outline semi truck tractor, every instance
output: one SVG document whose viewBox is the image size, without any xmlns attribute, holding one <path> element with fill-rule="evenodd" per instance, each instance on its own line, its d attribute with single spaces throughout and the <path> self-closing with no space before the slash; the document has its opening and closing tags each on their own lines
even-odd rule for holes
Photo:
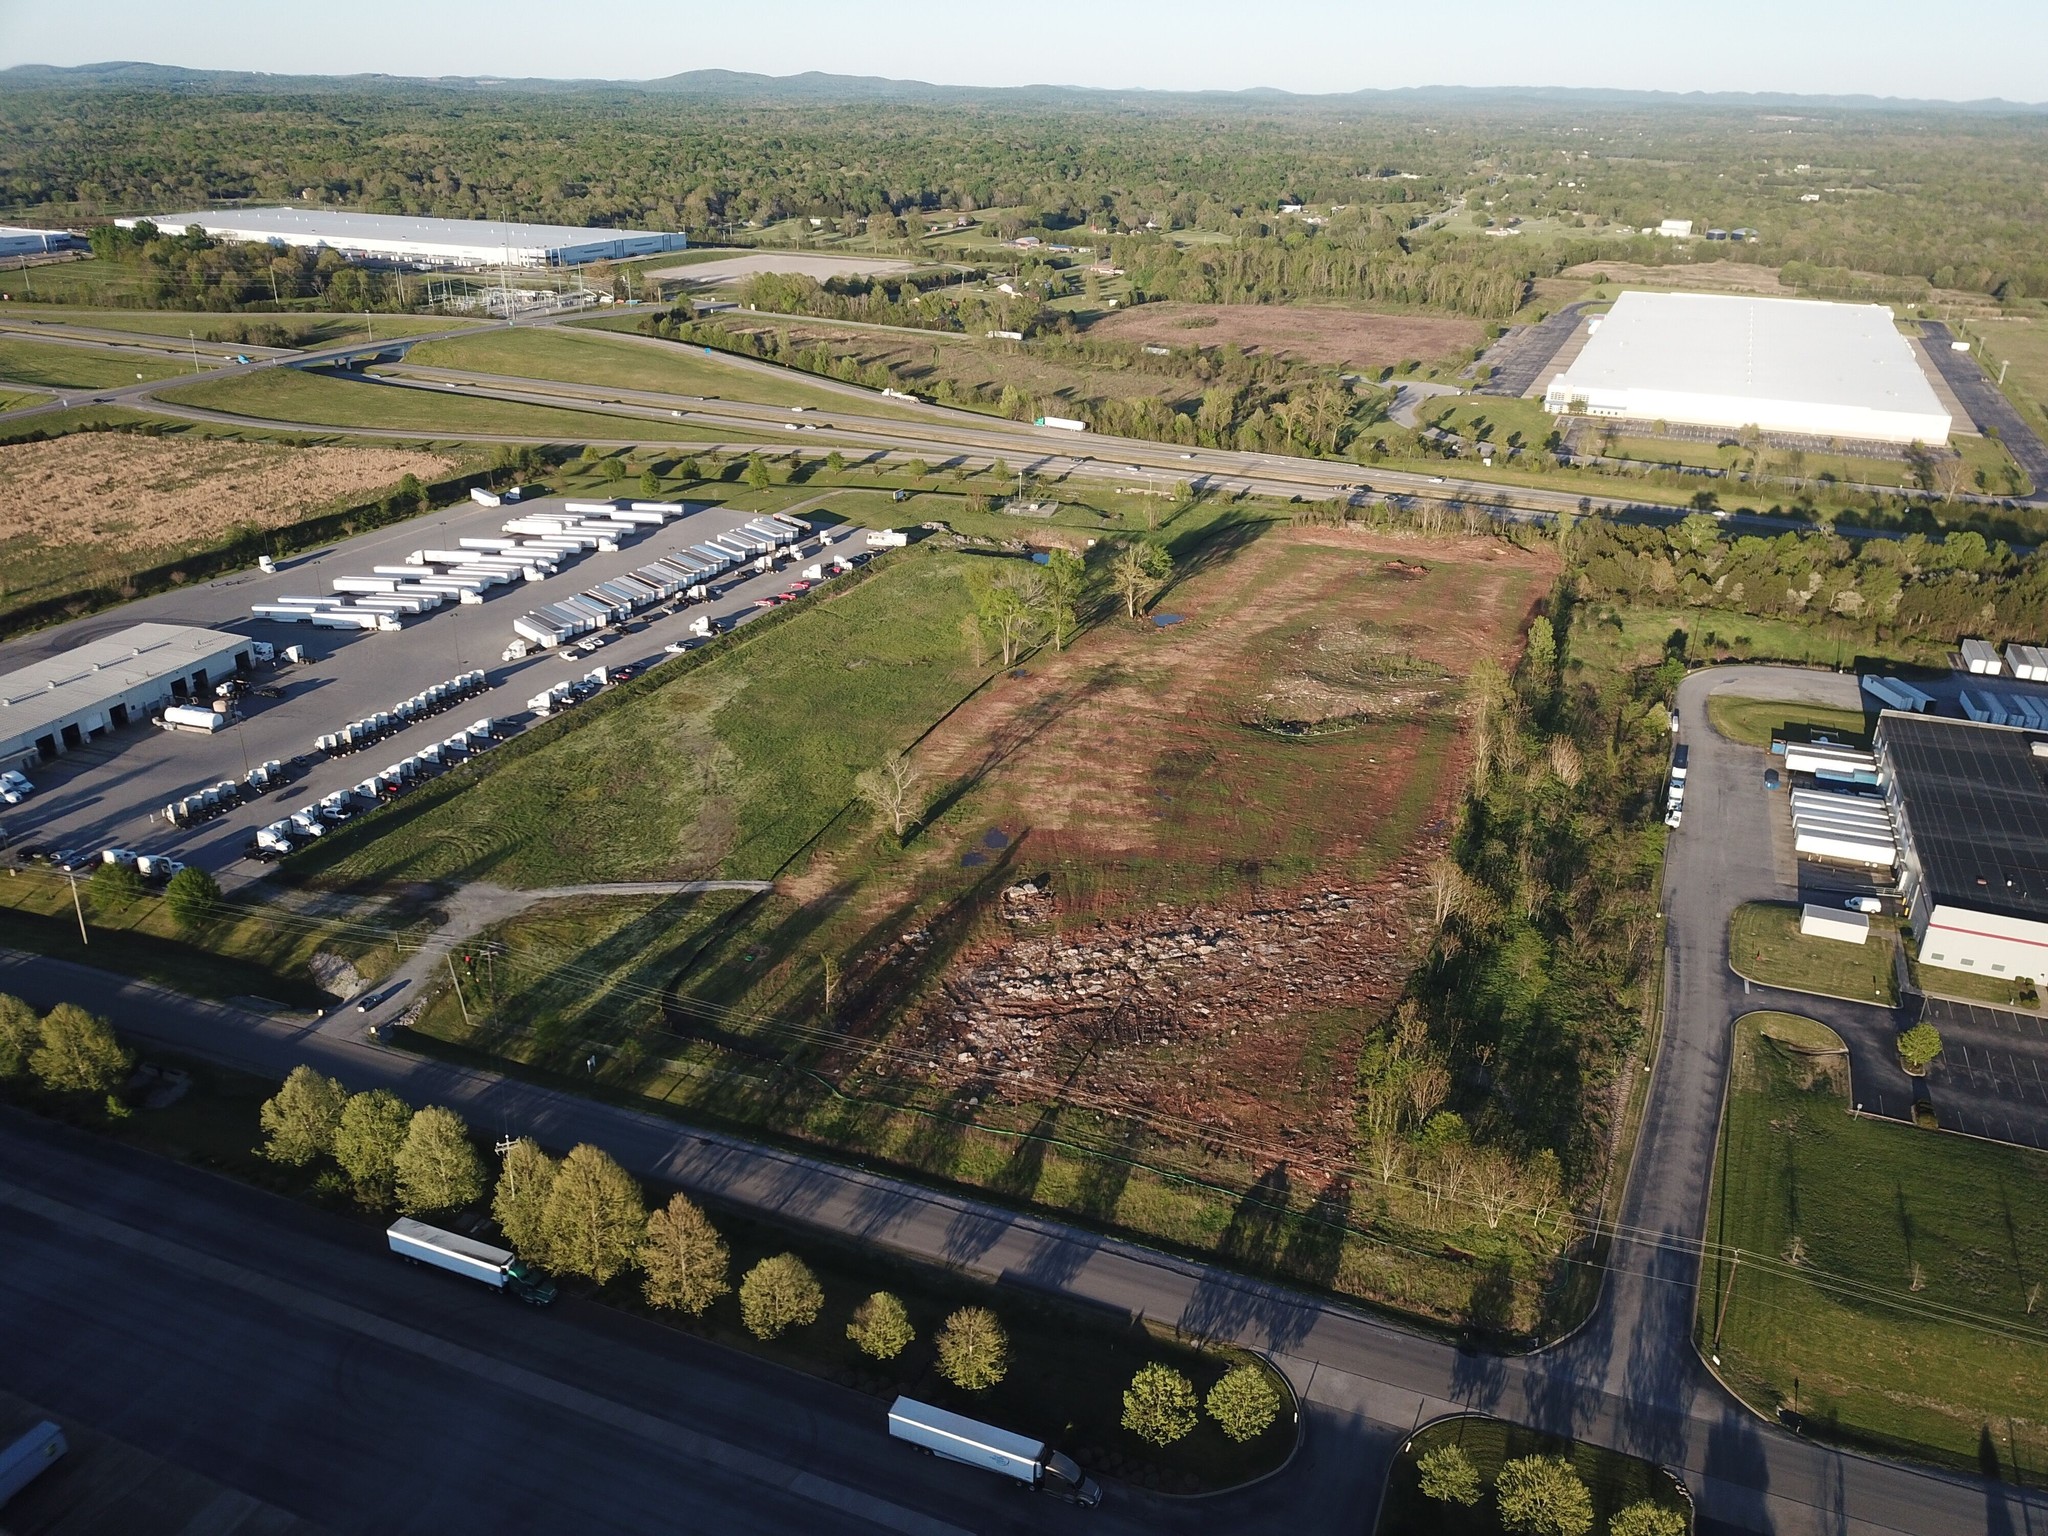
<svg viewBox="0 0 2048 1536">
<path fill-rule="evenodd" d="M 1083 1507 L 1093 1507 L 1101 1503 L 1101 1488 L 1070 1459 L 1039 1441 L 900 1395 L 888 1410 L 889 1435 L 936 1456 L 994 1472 L 1049 1495 Z"/>
<path fill-rule="evenodd" d="M 442 1229 L 408 1218 L 399 1218 L 386 1231 L 391 1252 L 411 1262 L 428 1265 L 474 1280 L 536 1306 L 546 1306 L 556 1298 L 555 1282 L 530 1269 L 509 1250 L 498 1248 L 463 1235 Z"/>
</svg>

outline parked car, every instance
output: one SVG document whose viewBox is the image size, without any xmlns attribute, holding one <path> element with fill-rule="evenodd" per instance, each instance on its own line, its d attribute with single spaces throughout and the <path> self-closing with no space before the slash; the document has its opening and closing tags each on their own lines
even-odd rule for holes
<svg viewBox="0 0 2048 1536">
<path fill-rule="evenodd" d="M 1845 908 L 1851 911 L 1871 915 L 1880 915 L 1883 910 L 1883 903 L 1878 897 L 1866 895 L 1848 897 L 1843 903 Z"/>
<path fill-rule="evenodd" d="M 1765 769 L 1764 780 L 1764 787 L 1767 792 L 1774 792 L 1779 789 L 1781 780 L 1779 771 L 1775 768 Z"/>
</svg>

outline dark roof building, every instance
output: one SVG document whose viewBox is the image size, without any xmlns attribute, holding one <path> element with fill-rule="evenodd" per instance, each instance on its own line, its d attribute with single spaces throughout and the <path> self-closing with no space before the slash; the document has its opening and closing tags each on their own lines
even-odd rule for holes
<svg viewBox="0 0 2048 1536">
<path fill-rule="evenodd" d="M 1902 892 L 1924 963 L 2007 977 L 2048 977 L 2048 736 L 2009 727 L 1887 711 L 1879 719 L 1875 747 L 1881 781 L 1899 832 Z"/>
</svg>

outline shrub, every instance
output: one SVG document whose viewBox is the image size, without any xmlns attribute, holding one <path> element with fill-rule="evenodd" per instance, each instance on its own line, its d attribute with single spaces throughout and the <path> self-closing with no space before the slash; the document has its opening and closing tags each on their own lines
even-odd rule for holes
<svg viewBox="0 0 2048 1536">
<path fill-rule="evenodd" d="M 1425 1496 L 1434 1500 L 1468 1507 L 1478 1504 L 1483 1492 L 1483 1483 L 1477 1467 L 1460 1445 L 1446 1444 L 1424 1454 L 1417 1460 L 1418 1486 Z"/>
<path fill-rule="evenodd" d="M 1522 1536 L 1588 1536 L 1594 1520 L 1590 1494 L 1569 1463 L 1559 1458 L 1528 1456 L 1507 1462 L 1494 1482 L 1503 1527 Z"/>
<path fill-rule="evenodd" d="M 1182 1373 L 1157 1362 L 1141 1366 L 1123 1395 L 1123 1426 L 1155 1446 L 1167 1446 L 1185 1437 L 1198 1423 L 1197 1402 L 1194 1386 Z"/>
<path fill-rule="evenodd" d="M 985 1307 L 963 1307 L 949 1316 L 936 1339 L 939 1371 L 949 1380 L 966 1391 L 983 1391 L 1001 1382 L 1008 1372 L 1008 1337 L 997 1316 Z"/>
<path fill-rule="evenodd" d="M 1257 1365 L 1247 1363 L 1231 1368 L 1211 1388 L 1204 1402 L 1208 1413 L 1232 1439 L 1242 1442 L 1253 1440 L 1271 1426 L 1281 1407 L 1280 1399 L 1265 1371 Z"/>
<path fill-rule="evenodd" d="M 1613 1516 L 1608 1524 L 1608 1536 L 1687 1536 L 1689 1522 L 1683 1511 L 1645 1500 L 1628 1505 Z"/>
<path fill-rule="evenodd" d="M 902 1301 L 890 1292 L 876 1292 L 861 1303 L 847 1329 L 847 1336 L 866 1354 L 878 1360 L 893 1360 L 917 1337 Z"/>
<path fill-rule="evenodd" d="M 792 1252 L 761 1259 L 745 1276 L 740 1285 L 740 1301 L 744 1325 L 759 1339 L 770 1340 L 790 1327 L 814 1323 L 822 1308 L 823 1291 L 812 1271 Z"/>
<path fill-rule="evenodd" d="M 1897 1046 L 1901 1062 L 1909 1073 L 1923 1074 L 1943 1050 L 1943 1042 L 1938 1030 L 1933 1025 L 1922 1022 L 1899 1035 Z"/>
</svg>

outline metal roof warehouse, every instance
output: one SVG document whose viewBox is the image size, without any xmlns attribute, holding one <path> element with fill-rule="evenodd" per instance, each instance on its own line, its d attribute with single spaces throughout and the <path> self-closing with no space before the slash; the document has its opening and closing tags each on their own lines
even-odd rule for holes
<svg viewBox="0 0 2048 1536">
<path fill-rule="evenodd" d="M 469 267 L 500 265 L 535 267 L 575 265 L 603 259 L 623 259 L 685 249 L 688 237 L 680 233 L 377 214 L 346 210 L 275 207 L 163 214 L 147 220 L 166 233 L 180 233 L 194 225 L 217 239 L 337 251 L 348 256 L 434 266 Z M 123 217 L 115 223 L 129 229 L 143 220 Z"/>
<path fill-rule="evenodd" d="M 0 676 L 0 768 L 56 757 L 102 732 L 135 723 L 166 703 L 208 697 L 212 684 L 251 667 L 251 641 L 237 635 L 195 627 L 151 623 L 132 626 Z"/>
<path fill-rule="evenodd" d="M 1900 829 L 1901 884 L 1923 964 L 2012 978 L 2048 979 L 2048 739 L 2016 728 L 1887 711 L 1880 716 L 1875 742 L 1880 778 Z"/>
<path fill-rule="evenodd" d="M 1883 305 L 1690 293 L 1630 292 L 1621 294 L 1607 315 L 1588 322 L 1593 329 L 1580 354 L 1545 387 L 1544 404 L 1551 411 L 1735 429 L 1753 425 L 1770 433 L 1937 445 L 1947 442 L 1952 425 L 1909 342 Z"/>
</svg>

